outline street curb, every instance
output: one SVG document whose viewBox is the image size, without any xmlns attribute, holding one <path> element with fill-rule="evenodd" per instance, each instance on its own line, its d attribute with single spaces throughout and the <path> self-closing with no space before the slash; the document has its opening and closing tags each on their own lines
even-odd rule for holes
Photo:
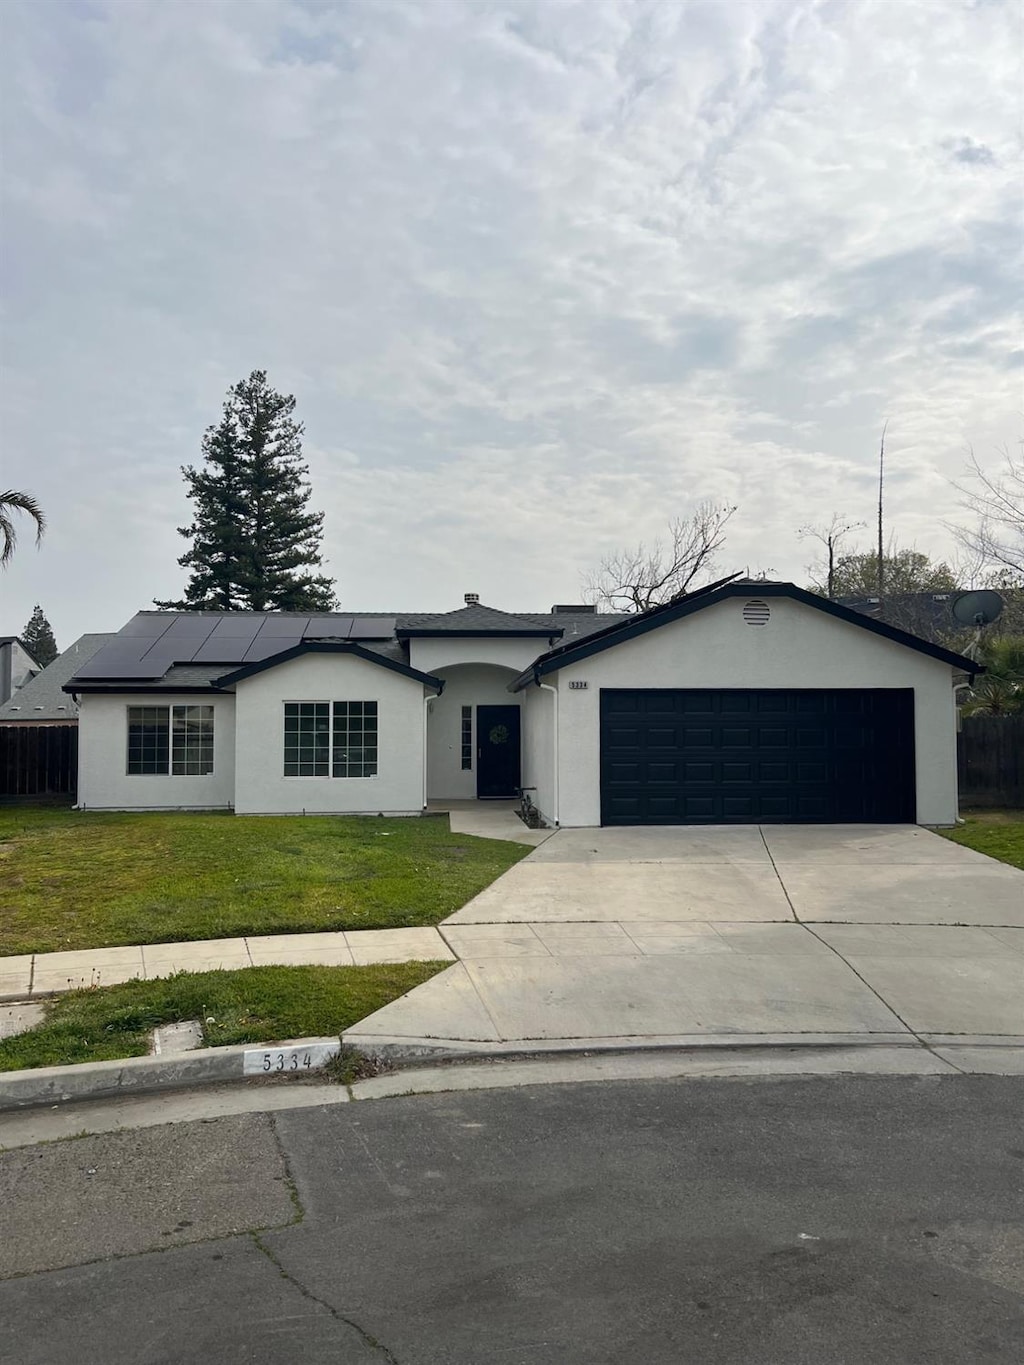
<svg viewBox="0 0 1024 1365">
<path fill-rule="evenodd" d="M 43 1105 L 57 1106 L 77 1101 L 98 1099 L 246 1080 L 245 1055 L 287 1056 L 293 1049 L 300 1053 L 316 1048 L 324 1060 L 341 1049 L 340 1039 L 319 1037 L 263 1045 L 248 1044 L 202 1049 L 185 1053 L 112 1060 L 57 1067 L 36 1068 L 0 1073 L 0 1114 Z M 268 1074 L 288 1067 L 277 1068 L 272 1061 Z M 249 1077 L 260 1073 L 250 1070 Z"/>
<path fill-rule="evenodd" d="M 934 1048 L 991 1048 L 1024 1051 L 1024 1036 L 875 1034 L 737 1034 L 520 1040 L 502 1043 L 444 1039 L 417 1039 L 362 1035 L 355 1029 L 339 1038 L 308 1038 L 275 1043 L 235 1045 L 187 1052 L 0 1073 L 0 1116 L 42 1106 L 59 1107 L 81 1101 L 97 1100 L 237 1082 L 260 1076 L 259 1059 L 270 1057 L 267 1075 L 287 1073 L 289 1054 L 318 1049 L 319 1063 L 347 1046 L 399 1070 L 427 1063 L 451 1064 L 669 1054 L 681 1052 L 725 1055 L 730 1052 L 835 1051 L 890 1049 L 929 1052 Z M 287 1059 L 282 1067 L 276 1065 L 278 1056 Z M 244 1067 L 249 1054 L 250 1070 Z"/>
</svg>

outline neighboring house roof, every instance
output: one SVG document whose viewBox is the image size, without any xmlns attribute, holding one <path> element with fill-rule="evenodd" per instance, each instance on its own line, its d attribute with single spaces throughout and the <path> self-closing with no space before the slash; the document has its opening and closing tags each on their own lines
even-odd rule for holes
<svg viewBox="0 0 1024 1365">
<path fill-rule="evenodd" d="M 972 676 L 985 670 L 971 659 L 901 629 L 806 591 L 791 583 L 742 580 L 711 585 L 608 627 L 579 642 L 562 643 L 541 656 L 511 684 L 510 690 L 517 691 L 545 675 L 723 601 L 736 598 L 759 599 L 784 597 L 798 602 L 948 664 Z"/>
<path fill-rule="evenodd" d="M 0 648 L 7 646 L 16 644 L 28 657 L 37 669 L 41 668 L 39 661 L 33 653 L 31 649 L 20 637 L 12 635 L 0 636 Z"/>
<path fill-rule="evenodd" d="M 891 624 L 936 643 L 946 645 L 969 638 L 972 629 L 954 619 L 952 612 L 953 605 L 963 592 L 959 590 L 938 593 L 926 592 L 887 594 L 881 599 L 876 596 L 841 596 L 836 599 L 840 604 L 860 613 Z M 994 634 L 1024 633 L 1024 594 L 1018 589 L 1008 589 L 999 592 L 1005 604 Z"/>
<path fill-rule="evenodd" d="M 548 643 L 556 639 L 579 639 L 623 617 L 574 608 L 561 608 L 551 614 L 505 613 L 476 603 L 452 613 L 366 613 L 140 612 L 67 680 L 64 691 L 78 693 L 159 690 L 206 691 L 228 670 L 295 656 L 288 652 L 313 641 L 358 645 L 362 651 L 408 668 L 406 639 L 421 636 L 475 636 L 534 637 Z"/>
<path fill-rule="evenodd" d="M 404 663 L 351 642 L 334 642 L 309 640 L 301 643 L 279 654 L 245 666 L 217 679 L 216 686 L 223 689 L 232 687 L 239 682 L 295 658 L 310 654 L 347 654 L 398 673 L 427 686 L 433 686 L 440 695 L 444 688 L 444 680 L 415 669 Z"/>
<path fill-rule="evenodd" d="M 50 722 L 59 721 L 70 723 L 77 719 L 78 707 L 63 689 L 65 683 L 107 643 L 117 638 L 113 633 L 85 634 L 19 689 L 0 709 L 0 723 Z"/>
</svg>

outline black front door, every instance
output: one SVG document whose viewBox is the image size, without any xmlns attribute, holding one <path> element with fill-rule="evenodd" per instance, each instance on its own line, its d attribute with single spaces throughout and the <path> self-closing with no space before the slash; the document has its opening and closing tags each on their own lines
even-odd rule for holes
<svg viewBox="0 0 1024 1365">
<path fill-rule="evenodd" d="M 477 798 L 508 798 L 516 795 L 521 784 L 520 749 L 520 708 L 516 706 L 494 705 L 477 707 Z"/>
</svg>

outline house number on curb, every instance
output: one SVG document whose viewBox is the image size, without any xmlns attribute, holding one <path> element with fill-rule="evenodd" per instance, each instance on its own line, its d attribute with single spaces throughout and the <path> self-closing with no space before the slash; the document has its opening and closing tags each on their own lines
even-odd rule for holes
<svg viewBox="0 0 1024 1365">
<path fill-rule="evenodd" d="M 569 683 L 570 690 L 583 690 L 588 688 L 588 682 L 581 680 L 571 680 Z"/>
<path fill-rule="evenodd" d="M 303 1071 L 319 1067 L 340 1051 L 340 1043 L 319 1043 L 305 1046 L 265 1050 L 247 1050 L 243 1055 L 243 1075 L 260 1075 Z"/>
</svg>

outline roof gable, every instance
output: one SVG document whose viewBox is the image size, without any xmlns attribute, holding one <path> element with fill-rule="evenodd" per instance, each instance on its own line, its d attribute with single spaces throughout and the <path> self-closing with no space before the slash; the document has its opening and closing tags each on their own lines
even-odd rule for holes
<svg viewBox="0 0 1024 1365">
<path fill-rule="evenodd" d="M 423 685 L 433 687 L 440 694 L 445 686 L 443 680 L 415 669 L 404 663 L 351 642 L 306 641 L 290 647 L 277 654 L 249 664 L 215 679 L 211 685 L 219 689 L 229 688 L 239 682 L 299 657 L 310 654 L 349 655 L 393 671 Z"/>
<path fill-rule="evenodd" d="M 711 586 L 608 627 L 576 644 L 563 642 L 542 656 L 512 684 L 512 690 L 520 690 L 529 683 L 566 665 L 599 653 L 724 601 L 737 598 L 757 599 L 788 598 L 900 645 L 936 659 L 972 676 L 985 671 L 983 667 L 966 657 L 886 623 L 806 591 L 791 583 L 744 581 Z"/>
</svg>

